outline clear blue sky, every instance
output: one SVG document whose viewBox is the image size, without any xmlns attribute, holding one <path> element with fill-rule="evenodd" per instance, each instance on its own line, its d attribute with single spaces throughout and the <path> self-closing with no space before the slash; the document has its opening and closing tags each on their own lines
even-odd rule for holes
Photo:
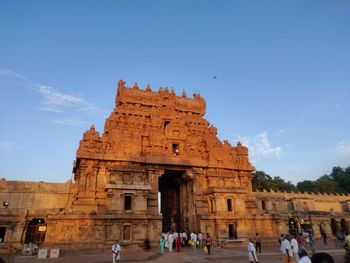
<svg viewBox="0 0 350 263">
<path fill-rule="evenodd" d="M 162 86 L 174 87 L 178 95 L 185 89 L 188 95 L 198 91 L 207 101 L 206 119 L 218 128 L 220 139 L 228 139 L 234 146 L 238 139 L 249 146 L 251 159 L 258 170 L 296 182 L 306 179 L 315 179 L 331 171 L 333 166 L 350 167 L 350 1 L 195 1 L 0 1 L 0 177 L 9 180 L 51 181 L 64 182 L 71 177 L 72 162 L 83 133 L 93 123 L 101 133 L 106 118 L 113 109 L 117 81 L 122 78 L 131 86 L 136 80 L 143 89 L 149 82 L 154 90 Z"/>
</svg>

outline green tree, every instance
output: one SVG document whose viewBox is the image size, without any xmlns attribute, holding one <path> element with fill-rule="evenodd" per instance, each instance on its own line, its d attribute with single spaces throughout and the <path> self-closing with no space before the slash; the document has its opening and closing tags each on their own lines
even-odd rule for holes
<svg viewBox="0 0 350 263">
<path fill-rule="evenodd" d="M 344 168 L 346 169 L 339 167 L 333 167 L 331 174 L 329 176 L 337 185 L 341 192 L 344 192 L 349 193 L 350 191 L 350 167 Z"/>
<path fill-rule="evenodd" d="M 343 192 L 350 193 L 350 167 L 345 168 L 337 167 L 333 167 L 332 171 L 329 175 L 325 175 L 314 181 L 306 180 L 299 182 L 296 187 L 292 182 L 285 180 L 278 176 L 273 177 L 269 175 L 262 171 L 257 171 L 252 174 L 252 181 L 253 191 L 266 189 L 268 191 L 272 190 L 270 189 L 281 191 L 291 191 L 312 192 L 335 193 Z"/>
<path fill-rule="evenodd" d="M 317 192 L 332 193 L 342 192 L 342 190 L 337 184 L 330 176 L 326 175 L 324 175 L 315 181 L 315 189 Z"/>
<path fill-rule="evenodd" d="M 295 191 L 297 190 L 295 186 L 290 181 L 286 181 L 280 177 L 278 176 L 273 177 L 273 178 L 269 175 L 262 171 L 257 171 L 252 174 L 252 181 L 253 191 L 267 189 L 265 190 L 270 191 L 271 189 L 279 191 Z"/>
<path fill-rule="evenodd" d="M 262 171 L 257 171 L 252 174 L 252 185 L 253 191 L 260 190 L 261 192 L 264 188 L 265 189 L 269 191 L 271 190 L 271 185 L 272 177 L 264 172 Z"/>
<path fill-rule="evenodd" d="M 279 176 L 275 176 L 272 180 L 272 188 L 275 190 L 282 191 L 286 191 L 290 192 L 293 191 L 297 191 L 297 189 L 294 184 L 290 181 L 286 181 L 280 177 Z"/>
<path fill-rule="evenodd" d="M 297 189 L 301 192 L 314 192 L 316 188 L 315 183 L 314 181 L 309 180 L 305 180 L 301 182 L 298 182 L 297 185 Z"/>
</svg>

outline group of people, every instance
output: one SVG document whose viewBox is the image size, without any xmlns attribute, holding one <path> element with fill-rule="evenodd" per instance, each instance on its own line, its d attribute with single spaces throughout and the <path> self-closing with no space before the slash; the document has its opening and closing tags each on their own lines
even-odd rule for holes
<svg viewBox="0 0 350 263">
<path fill-rule="evenodd" d="M 279 240 L 281 253 L 282 253 L 282 263 L 320 263 L 318 262 L 326 263 L 334 263 L 333 258 L 329 254 L 325 253 L 314 253 L 311 259 L 308 256 L 305 248 L 309 246 L 312 251 L 315 252 L 314 249 L 315 240 L 311 232 L 312 231 L 303 231 L 297 235 L 288 235 L 282 234 Z M 257 252 L 261 252 L 261 240 L 257 232 L 255 238 L 249 238 L 248 245 L 248 259 L 250 263 L 258 263 L 259 261 L 257 256 Z M 350 245 L 350 234 L 349 236 L 349 247 Z"/>
<path fill-rule="evenodd" d="M 280 243 L 280 250 L 282 254 L 282 262 L 291 262 L 291 263 L 301 261 L 298 259 L 302 259 L 301 263 L 302 262 L 305 263 L 309 262 L 307 257 L 306 259 L 304 255 L 299 255 L 299 249 L 301 250 L 300 251 L 305 248 L 305 237 L 300 233 L 297 237 L 296 233 L 294 236 L 282 234 L 279 241 Z"/>
<path fill-rule="evenodd" d="M 164 253 L 164 249 L 167 248 L 171 253 L 174 249 L 176 252 L 180 252 L 181 247 L 185 247 L 190 246 L 194 249 L 198 248 L 196 247 L 203 248 L 210 256 L 210 249 L 212 245 L 212 240 L 208 232 L 205 237 L 201 232 L 195 233 L 197 232 L 192 232 L 188 235 L 185 231 L 180 232 L 174 231 L 170 231 L 172 232 L 162 233 L 160 241 L 160 250 L 163 255 Z"/>
<path fill-rule="evenodd" d="M 306 248 L 310 248 L 314 254 L 315 250 L 314 248 L 315 244 L 315 239 L 313 235 L 311 230 L 304 230 L 298 234 L 295 233 L 294 235 L 288 235 L 282 234 L 280 238 L 281 251 L 286 261 L 287 260 L 291 258 L 296 262 L 300 261 L 298 260 L 302 258 L 299 254 L 299 252 L 305 251 Z M 308 262 L 308 261 L 304 255 L 305 258 L 301 262 Z"/>
<path fill-rule="evenodd" d="M 315 240 L 311 232 L 312 231 L 302 231 L 302 233 L 291 235 L 282 234 L 279 240 L 283 263 L 315 263 L 319 262 L 334 263 L 333 257 L 326 253 L 315 253 L 310 260 L 305 248 L 310 247 L 314 253 L 314 248 Z M 194 249 L 198 248 L 202 248 L 210 255 L 211 252 L 212 240 L 208 232 L 205 237 L 200 231 L 199 233 L 193 232 L 188 235 L 185 231 L 181 232 L 171 231 L 173 232 L 162 233 L 160 241 L 160 250 L 163 255 L 165 248 L 168 248 L 171 253 L 174 248 L 176 252 L 180 252 L 180 248 L 189 245 Z M 257 256 L 257 252 L 261 253 L 261 238 L 257 232 L 254 238 L 249 238 L 248 245 L 248 258 L 250 263 L 258 263 L 259 261 Z M 113 263 L 119 262 L 121 248 L 118 239 L 112 247 L 113 259 Z M 347 252 L 350 251 L 350 234 L 347 234 L 344 245 Z"/>
</svg>

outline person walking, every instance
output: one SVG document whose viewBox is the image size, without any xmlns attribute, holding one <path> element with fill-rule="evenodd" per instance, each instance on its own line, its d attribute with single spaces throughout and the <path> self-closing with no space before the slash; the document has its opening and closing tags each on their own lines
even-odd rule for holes
<svg viewBox="0 0 350 263">
<path fill-rule="evenodd" d="M 284 240 L 283 240 L 281 244 L 281 249 L 280 247 L 282 254 L 282 262 L 285 263 L 292 263 L 296 262 L 294 260 L 292 249 L 291 250 L 290 237 L 288 236 L 286 236 Z"/>
<path fill-rule="evenodd" d="M 160 250 L 161 254 L 164 254 L 165 242 L 163 235 L 160 240 Z"/>
<path fill-rule="evenodd" d="M 304 249 L 300 248 L 298 254 L 298 255 L 300 259 L 296 262 L 299 263 L 311 263 L 311 259 L 309 258 L 307 253 Z"/>
<path fill-rule="evenodd" d="M 119 262 L 121 257 L 120 254 L 121 248 L 119 244 L 119 240 L 118 239 L 114 245 L 113 243 L 112 250 L 113 255 L 112 253 L 112 255 L 113 263 Z"/>
<path fill-rule="evenodd" d="M 310 244 L 309 232 L 304 230 L 303 229 L 302 234 L 305 240 L 305 248 L 307 248 Z"/>
<path fill-rule="evenodd" d="M 173 240 L 174 242 L 173 234 L 171 233 L 169 233 L 168 238 L 168 246 L 169 252 L 172 252 L 173 250 Z"/>
<path fill-rule="evenodd" d="M 212 240 L 208 232 L 206 235 L 205 243 L 208 251 L 208 255 L 211 255 L 211 252 Z"/>
<path fill-rule="evenodd" d="M 299 248 L 303 248 L 304 250 L 305 246 L 305 239 L 303 235 L 301 234 L 303 233 L 299 233 L 298 237 L 296 238 L 298 243 Z"/>
<path fill-rule="evenodd" d="M 169 232 L 168 232 L 164 234 L 165 248 L 168 248 L 168 242 Z"/>
<path fill-rule="evenodd" d="M 175 238 L 175 242 L 176 252 L 180 252 L 181 244 L 181 239 L 180 235 L 177 235 L 176 240 Z"/>
<path fill-rule="evenodd" d="M 285 237 L 284 234 L 281 234 L 278 240 L 279 244 L 281 245 L 281 244 Z"/>
<path fill-rule="evenodd" d="M 257 263 L 258 261 L 257 255 L 256 253 L 256 249 L 254 245 L 253 240 L 252 238 L 249 238 L 248 245 L 248 258 L 250 263 Z"/>
<path fill-rule="evenodd" d="M 203 236 L 201 232 L 198 233 L 199 247 L 202 248 L 203 248 Z"/>
<path fill-rule="evenodd" d="M 197 236 L 196 232 L 193 232 L 192 239 L 193 245 L 193 249 L 196 249 L 197 245 Z"/>
<path fill-rule="evenodd" d="M 296 235 L 294 235 L 291 239 L 290 244 L 291 242 L 291 247 L 295 261 L 296 262 L 300 261 L 299 260 L 299 253 L 298 255 L 299 248 L 298 243 L 296 239 Z"/>
<path fill-rule="evenodd" d="M 185 229 L 182 233 L 182 238 L 183 246 L 187 246 L 187 232 L 186 234 Z"/>
<path fill-rule="evenodd" d="M 255 238 L 254 237 L 256 252 L 262 253 L 261 252 L 261 240 L 258 233 L 256 233 Z"/>
<path fill-rule="evenodd" d="M 315 248 L 315 239 L 314 237 L 311 229 L 308 230 L 309 244 L 313 255 L 314 254 L 316 253 Z"/>
<path fill-rule="evenodd" d="M 172 232 L 173 238 L 173 244 L 172 242 L 173 246 L 173 250 L 175 250 L 176 246 L 176 239 L 178 235 L 179 234 L 175 231 L 177 230 L 173 230 Z"/>
</svg>

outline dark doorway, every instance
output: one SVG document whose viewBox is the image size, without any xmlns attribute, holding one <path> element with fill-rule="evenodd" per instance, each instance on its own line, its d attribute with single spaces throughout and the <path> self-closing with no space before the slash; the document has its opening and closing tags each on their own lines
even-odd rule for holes
<svg viewBox="0 0 350 263">
<path fill-rule="evenodd" d="M 237 232 L 235 224 L 230 224 L 228 225 L 229 235 L 229 239 L 237 239 Z"/>
<path fill-rule="evenodd" d="M 346 235 L 346 234 L 348 231 L 347 223 L 346 223 L 345 219 L 341 219 L 340 223 L 341 229 L 342 234 L 345 235 Z"/>
<path fill-rule="evenodd" d="M 160 205 L 160 211 L 163 217 L 162 226 L 162 231 L 165 232 L 172 230 L 182 231 L 187 228 L 188 223 L 186 219 L 187 209 L 187 188 L 185 172 L 176 170 L 165 170 L 165 173 L 159 179 Z"/>
<path fill-rule="evenodd" d="M 6 229 L 6 227 L 0 227 L 0 243 L 3 243 L 4 241 Z"/>
<path fill-rule="evenodd" d="M 298 228 L 297 221 L 293 218 L 291 218 L 288 220 L 289 232 L 290 235 L 294 235 L 298 233 Z"/>
<path fill-rule="evenodd" d="M 337 224 L 336 220 L 332 218 L 331 221 L 331 227 L 332 233 L 335 237 L 336 236 L 338 231 L 337 230 Z"/>
<path fill-rule="evenodd" d="M 26 244 L 31 243 L 40 244 L 45 241 L 46 228 L 46 224 L 44 219 L 42 218 L 34 218 L 28 223 L 27 228 L 26 234 L 25 241 Z"/>
</svg>

